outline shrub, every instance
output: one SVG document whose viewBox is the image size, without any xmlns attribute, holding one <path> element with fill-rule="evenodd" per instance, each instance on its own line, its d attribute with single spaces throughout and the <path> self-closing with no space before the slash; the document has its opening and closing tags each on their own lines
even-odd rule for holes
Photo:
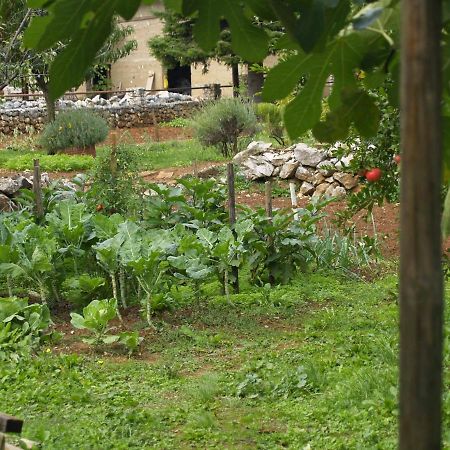
<svg viewBox="0 0 450 450">
<path fill-rule="evenodd" d="M 239 138 L 241 137 L 254 135 L 258 129 L 256 116 L 250 104 L 239 99 L 233 98 L 219 101 L 204 108 L 202 112 L 197 116 L 193 122 L 193 126 L 197 138 L 203 146 L 213 146 L 218 147 L 224 157 L 230 157 L 238 152 L 239 144 Z"/>
<path fill-rule="evenodd" d="M 258 118 L 263 121 L 265 129 L 268 135 L 276 140 L 279 144 L 283 145 L 285 144 L 284 131 L 284 127 L 282 113 L 282 109 L 277 105 L 270 103 L 260 103 L 255 105 L 255 111 Z"/>
<path fill-rule="evenodd" d="M 143 189 L 142 182 L 139 176 L 139 163 L 141 156 L 138 149 L 120 145 L 114 149 L 108 148 L 103 151 L 97 156 L 91 177 L 92 179 L 92 185 L 88 195 L 89 199 L 102 211 L 108 214 L 119 213 L 129 216 L 135 216 L 142 208 L 142 192 L 146 189 Z"/>
<path fill-rule="evenodd" d="M 46 126 L 40 138 L 40 143 L 51 155 L 60 150 L 73 147 L 78 148 L 85 148 L 96 144 L 105 140 L 108 134 L 109 128 L 107 122 L 102 118 L 93 112 L 87 109 L 81 109 L 59 113 L 55 120 Z"/>
</svg>

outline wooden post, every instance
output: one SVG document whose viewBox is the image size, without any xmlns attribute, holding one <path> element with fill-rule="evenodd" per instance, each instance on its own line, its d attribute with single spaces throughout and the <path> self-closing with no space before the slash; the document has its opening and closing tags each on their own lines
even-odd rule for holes
<svg viewBox="0 0 450 450">
<path fill-rule="evenodd" d="M 35 204 L 34 212 L 37 219 L 39 220 L 43 218 L 44 213 L 41 184 L 41 176 L 39 159 L 34 159 L 33 183 L 33 189 Z"/>
<path fill-rule="evenodd" d="M 23 425 L 23 420 L 17 418 L 6 414 L 0 413 L 0 433 L 21 433 Z"/>
<path fill-rule="evenodd" d="M 296 190 L 296 183 L 292 181 L 290 182 L 289 183 L 290 193 L 292 208 L 294 211 L 296 210 L 298 205 L 297 201 Z M 298 218 L 298 213 L 295 212 L 294 215 L 294 220 L 298 221 L 299 217 Z"/>
<path fill-rule="evenodd" d="M 230 227 L 234 225 L 236 221 L 236 209 L 235 186 L 235 182 L 234 167 L 233 163 L 227 163 L 227 173 L 228 193 L 229 215 Z M 232 272 L 234 279 L 233 284 L 233 288 L 235 293 L 239 293 L 240 288 L 239 285 L 239 271 L 237 267 L 232 267 Z"/>
<path fill-rule="evenodd" d="M 265 184 L 265 206 L 266 214 L 270 222 L 271 221 L 272 221 L 273 216 L 272 195 L 272 182 L 268 180 Z"/>
<path fill-rule="evenodd" d="M 401 106 L 402 173 L 401 186 L 401 251 L 400 274 L 400 421 L 399 430 L 401 450 L 436 450 L 441 448 L 442 339 L 443 317 L 443 285 L 441 263 L 440 197 L 442 156 L 441 93 L 441 52 L 440 45 L 442 22 L 442 0 L 403 0 L 402 5 L 402 36 L 401 55 L 402 59 Z"/>
<path fill-rule="evenodd" d="M 272 181 L 266 181 L 265 186 L 265 207 L 266 213 L 269 223 L 273 223 L 273 215 L 272 192 Z M 275 279 L 272 268 L 269 262 L 268 269 L 268 278 L 271 285 L 275 285 Z M 268 247 L 273 247 L 273 238 L 270 234 L 266 236 L 267 242 Z"/>
</svg>

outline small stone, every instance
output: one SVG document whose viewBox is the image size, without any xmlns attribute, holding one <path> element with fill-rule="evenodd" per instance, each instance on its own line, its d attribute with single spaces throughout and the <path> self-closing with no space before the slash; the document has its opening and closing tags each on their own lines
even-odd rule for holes
<svg viewBox="0 0 450 450">
<path fill-rule="evenodd" d="M 323 183 L 325 179 L 325 178 L 319 171 L 312 176 L 312 180 L 311 182 L 316 186 L 317 186 Z"/>
<path fill-rule="evenodd" d="M 3 194 L 0 194 L 0 212 L 10 212 L 14 210 L 15 209 L 15 205 L 14 204 L 9 197 Z"/>
<path fill-rule="evenodd" d="M 241 164 L 247 159 L 251 156 L 258 155 L 258 154 L 267 152 L 273 144 L 259 141 L 253 141 L 248 145 L 246 149 L 236 154 L 233 158 L 233 163 L 237 164 Z"/>
<path fill-rule="evenodd" d="M 345 197 L 347 193 L 345 189 L 341 186 L 337 186 L 334 190 L 332 196 L 332 197 L 339 198 L 343 198 Z"/>
<path fill-rule="evenodd" d="M 326 152 L 322 151 L 315 148 L 312 148 L 307 145 L 303 143 L 295 145 L 294 151 L 295 159 L 301 163 L 301 164 L 306 166 L 315 167 L 322 161 L 326 158 Z"/>
<path fill-rule="evenodd" d="M 285 152 L 287 153 L 282 153 L 275 155 L 271 162 L 274 166 L 281 166 L 283 165 L 293 157 L 293 152 Z"/>
<path fill-rule="evenodd" d="M 258 158 L 252 155 L 249 159 L 243 162 L 243 166 L 248 169 L 247 174 L 248 178 L 253 180 L 262 178 L 266 178 L 271 177 L 274 171 L 274 166 L 262 159 L 258 159 Z"/>
<path fill-rule="evenodd" d="M 20 185 L 18 181 L 11 178 L 0 178 L 0 192 L 10 197 L 17 193 L 20 189 Z"/>
<path fill-rule="evenodd" d="M 275 167 L 273 172 L 272 175 L 273 177 L 277 177 L 279 176 L 281 171 L 281 167 Z"/>
<path fill-rule="evenodd" d="M 336 172 L 333 176 L 335 180 L 339 182 L 341 184 L 348 190 L 354 188 L 358 183 L 358 176 L 353 175 L 348 173 L 338 172 Z"/>
<path fill-rule="evenodd" d="M 313 198 L 315 198 L 323 196 L 329 187 L 330 185 L 327 183 L 323 183 L 318 186 L 317 185 L 315 192 L 314 190 Z"/>
<path fill-rule="evenodd" d="M 299 161 L 289 161 L 284 164 L 281 169 L 279 177 L 282 179 L 287 179 L 293 177 L 299 165 Z"/>
<path fill-rule="evenodd" d="M 294 177 L 301 181 L 306 181 L 311 182 L 313 178 L 313 173 L 312 175 L 311 171 L 300 165 L 297 169 Z"/>
<path fill-rule="evenodd" d="M 303 182 L 299 190 L 299 196 L 307 196 L 313 194 L 314 190 L 314 185 L 306 181 L 304 182 Z"/>
</svg>

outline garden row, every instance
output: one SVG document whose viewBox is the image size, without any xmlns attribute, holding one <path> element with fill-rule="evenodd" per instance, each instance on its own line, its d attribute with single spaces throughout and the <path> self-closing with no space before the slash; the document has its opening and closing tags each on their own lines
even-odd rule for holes
<svg viewBox="0 0 450 450">
<path fill-rule="evenodd" d="M 215 281 L 230 301 L 230 284 L 236 287 L 236 274 L 255 286 L 288 282 L 295 273 L 312 267 L 323 266 L 347 268 L 370 263 L 372 246 L 365 242 L 356 242 L 326 230 L 319 238 L 318 223 L 321 219 L 324 202 L 310 204 L 304 209 L 293 211 L 275 211 L 272 217 L 267 217 L 265 210 L 241 209 L 235 224 L 230 225 L 226 204 L 226 189 L 214 180 L 204 181 L 183 178 L 176 187 L 140 184 L 127 194 L 130 185 L 125 178 L 113 177 L 106 182 L 100 169 L 89 190 L 51 187 L 44 190 L 44 216 L 34 216 L 32 195 L 22 195 L 22 210 L 2 215 L 0 225 L 0 275 L 5 287 L 4 298 L 1 304 L 0 346 L 3 359 L 25 339 L 27 349 L 31 341 L 38 342 L 45 337 L 50 320 L 48 309 L 61 302 L 68 302 L 73 308 L 72 323 L 75 327 L 86 328 L 95 334 L 89 343 L 109 343 L 120 341 L 132 349 L 138 345 L 139 337 L 136 332 L 114 335 L 108 335 L 107 323 L 116 316 L 120 319 L 122 312 L 131 305 L 139 305 L 148 325 L 152 326 L 152 312 L 179 304 L 187 292 L 196 297 L 202 297 L 204 285 Z M 16 296 L 34 299 L 38 304 L 28 305 Z M 77 314 L 84 307 L 84 317 Z M 119 164 L 123 154 L 116 157 Z"/>
</svg>

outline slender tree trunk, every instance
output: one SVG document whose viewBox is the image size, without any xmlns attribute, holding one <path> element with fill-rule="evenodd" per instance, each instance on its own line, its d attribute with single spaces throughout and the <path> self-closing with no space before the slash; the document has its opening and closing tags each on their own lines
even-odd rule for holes
<svg viewBox="0 0 450 450">
<path fill-rule="evenodd" d="M 233 64 L 231 68 L 232 68 L 232 76 L 233 92 L 233 96 L 238 98 L 239 94 L 240 83 L 239 76 L 239 65 L 237 64 Z"/>
<path fill-rule="evenodd" d="M 441 263 L 441 232 L 440 227 L 441 205 L 440 200 L 442 148 L 441 101 L 441 69 L 440 47 L 442 11 L 441 0 L 403 0 L 402 5 L 402 67 L 401 112 L 402 156 L 401 206 L 400 320 L 400 450 L 436 450 L 441 448 L 442 341 L 443 313 L 443 287 Z"/>
<path fill-rule="evenodd" d="M 42 75 L 35 75 L 36 82 L 40 90 L 42 91 L 46 105 L 47 115 L 47 122 L 49 123 L 55 120 L 56 114 L 56 103 L 50 98 L 49 91 L 49 87 L 47 83 Z"/>
<path fill-rule="evenodd" d="M 251 100 L 256 103 L 260 103 L 262 100 L 260 94 L 262 90 L 264 82 L 264 74 L 261 72 L 253 72 L 248 64 L 248 76 L 247 80 L 248 86 L 248 94 Z"/>
</svg>

